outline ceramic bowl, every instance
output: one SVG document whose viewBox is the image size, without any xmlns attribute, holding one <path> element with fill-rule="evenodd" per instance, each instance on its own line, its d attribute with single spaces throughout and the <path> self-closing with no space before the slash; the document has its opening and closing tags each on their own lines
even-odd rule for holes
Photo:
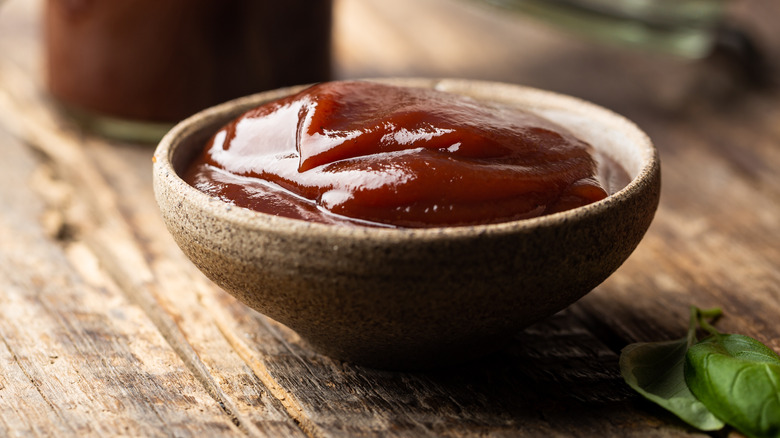
<svg viewBox="0 0 780 438">
<path fill-rule="evenodd" d="M 195 154 L 201 152 L 208 138 L 222 126 L 248 109 L 303 89 L 295 87 L 252 95 L 205 110 L 181 122 L 162 139 L 155 153 L 154 188 L 164 221 L 181 249 L 210 279 L 250 307 L 293 329 L 316 350 L 337 359 L 385 369 L 410 369 L 431 367 L 473 358 L 501 347 L 523 328 L 572 304 L 612 274 L 636 248 L 651 222 L 659 200 L 660 168 L 657 153 L 648 137 L 629 120 L 595 105 L 567 96 L 510 84 L 461 80 L 411 79 L 386 79 L 388 83 L 436 89 L 521 106 L 559 123 L 620 164 L 633 179 L 625 188 L 596 203 L 543 217 L 490 225 L 420 229 L 396 229 L 329 225 L 269 215 L 238 207 L 209 196 L 186 184 L 179 175 Z"/>
</svg>

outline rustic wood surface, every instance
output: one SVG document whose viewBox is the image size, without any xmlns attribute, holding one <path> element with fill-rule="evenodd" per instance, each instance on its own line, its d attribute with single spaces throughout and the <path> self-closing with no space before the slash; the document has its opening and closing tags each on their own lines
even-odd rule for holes
<svg viewBox="0 0 780 438">
<path fill-rule="evenodd" d="M 729 8 L 733 23 L 752 32 L 766 63 L 752 69 L 733 51 L 696 61 L 596 44 L 523 17 L 509 16 L 457 0 L 339 0 L 335 18 L 336 73 L 340 77 L 401 76 L 447 76 L 499 80 L 546 88 L 592 100 L 631 117 L 650 134 L 662 153 L 663 197 L 653 225 L 635 253 L 611 278 L 571 308 L 518 334 L 512 347 L 477 362 L 428 373 L 383 372 L 339 362 L 313 353 L 290 330 L 246 308 L 204 278 L 179 251 L 160 220 L 151 189 L 151 146 L 110 142 L 79 131 L 56 113 L 41 84 L 39 1 L 7 0 L 0 8 L 0 436 L 543 436 L 686 436 L 698 433 L 633 393 L 622 382 L 617 367 L 618 351 L 629 342 L 677 338 L 685 332 L 688 305 L 721 306 L 726 314 L 720 328 L 753 336 L 780 352 L 780 93 L 773 67 L 780 54 L 780 3 L 773 0 L 735 0 Z"/>
</svg>

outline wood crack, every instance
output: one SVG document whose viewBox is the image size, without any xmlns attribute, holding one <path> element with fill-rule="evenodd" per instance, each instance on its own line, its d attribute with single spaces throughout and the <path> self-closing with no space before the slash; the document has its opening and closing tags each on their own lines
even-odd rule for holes
<svg viewBox="0 0 780 438">
<path fill-rule="evenodd" d="M 221 305 L 213 302 L 202 294 L 199 294 L 199 300 L 203 303 L 205 308 L 212 309 L 211 313 L 215 323 L 226 340 L 277 400 L 281 402 L 285 410 L 307 436 L 314 438 L 325 438 L 324 434 L 320 427 L 307 416 L 303 408 L 295 399 L 294 395 L 285 390 L 273 377 L 263 361 L 253 350 L 236 335 L 237 331 L 231 328 L 231 324 L 227 322 L 231 319 L 225 315 Z M 262 322 L 277 339 L 278 335 L 274 329 L 268 326 L 264 316 L 260 316 Z M 296 356 L 301 362 L 305 364 L 304 360 Z M 287 349 L 286 342 L 282 341 Z"/>
<path fill-rule="evenodd" d="M 58 407 L 51 401 L 41 389 L 35 378 L 30 374 L 26 368 L 20 361 L 18 357 L 2 334 L 0 332 L 0 339 L 5 347 L 11 355 L 15 364 L 29 381 L 43 400 L 50 408 L 53 413 L 61 420 L 63 424 L 67 424 L 67 426 L 75 436 L 76 432 L 68 422 L 64 421 Z"/>
<path fill-rule="evenodd" d="M 105 268 L 129 300 L 139 306 L 156 327 L 168 344 L 230 419 L 232 423 L 249 436 L 256 437 L 264 436 L 251 422 L 239 417 L 238 410 L 229 398 L 211 376 L 208 370 L 171 317 L 165 313 L 161 312 L 154 296 L 146 290 L 156 287 L 152 283 L 136 284 L 125 270 L 121 268 L 121 262 L 97 239 L 87 239 L 89 248 L 96 252 L 101 260 L 106 263 Z"/>
</svg>

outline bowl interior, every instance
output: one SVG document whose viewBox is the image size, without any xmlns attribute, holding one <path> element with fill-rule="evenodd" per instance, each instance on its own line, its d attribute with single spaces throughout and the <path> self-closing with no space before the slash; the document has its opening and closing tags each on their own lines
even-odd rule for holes
<svg viewBox="0 0 780 438">
<path fill-rule="evenodd" d="M 633 182 L 657 160 L 655 149 L 650 140 L 634 123 L 615 113 L 597 105 L 569 96 L 532 88 L 496 83 L 490 83 L 456 80 L 442 80 L 434 86 L 438 90 L 467 95 L 479 100 L 503 103 L 520 107 L 555 122 L 590 144 L 598 151 L 606 155 L 622 167 Z"/>
<path fill-rule="evenodd" d="M 591 103 L 569 96 L 511 84 L 450 79 L 384 78 L 375 81 L 405 86 L 431 88 L 443 91 L 466 95 L 476 99 L 519 106 L 559 124 L 581 139 L 589 143 L 598 151 L 597 160 L 605 156 L 620 166 L 629 175 L 629 183 L 624 187 L 610 191 L 610 197 L 595 204 L 602 203 L 623 192 L 629 191 L 658 166 L 657 152 L 648 137 L 630 121 L 608 110 Z M 300 91 L 307 86 L 297 86 L 257 94 L 230 101 L 199 113 L 179 124 L 161 144 L 165 148 L 162 152 L 177 176 L 181 175 L 188 165 L 203 148 L 210 137 L 222 126 L 248 110 L 262 104 Z M 180 189 L 190 192 L 192 196 L 208 197 L 179 178 Z M 565 215 L 591 205 L 564 212 L 521 221 L 531 223 L 547 220 L 551 217 Z M 291 219 L 274 217 L 272 221 L 299 221 Z M 269 216 L 253 211 L 243 213 L 255 216 Z M 415 229 L 414 234 L 424 234 L 426 229 Z M 306 224 L 316 228 L 321 224 Z"/>
</svg>

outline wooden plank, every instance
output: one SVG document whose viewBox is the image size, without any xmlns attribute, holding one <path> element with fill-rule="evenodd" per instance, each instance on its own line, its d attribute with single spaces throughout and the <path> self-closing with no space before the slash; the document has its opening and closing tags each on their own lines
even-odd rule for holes
<svg viewBox="0 0 780 438">
<path fill-rule="evenodd" d="M 176 312 L 169 315 L 155 310 L 155 298 L 147 289 L 161 286 L 175 288 L 180 295 L 194 298 L 189 302 L 197 302 L 197 296 L 187 294 L 192 286 L 191 282 L 182 282 L 181 275 L 166 276 L 174 280 L 154 283 L 149 269 L 139 257 L 133 238 L 123 224 L 111 190 L 89 162 L 77 133 L 63 125 L 43 105 L 45 97 L 40 91 L 37 58 L 39 50 L 34 34 L 23 34 L 17 42 L 28 50 L 4 52 L 8 56 L 0 66 L 0 82 L 5 85 L 0 96 L 1 120 L 18 136 L 29 140 L 51 165 L 40 193 L 50 206 L 42 215 L 42 222 L 49 235 L 63 239 L 68 253 L 79 254 L 73 266 L 82 267 L 91 263 L 93 276 L 102 277 L 111 283 L 114 293 L 129 297 L 141 314 L 146 313 L 148 329 L 159 330 L 156 335 L 174 347 L 168 351 L 183 362 L 184 371 L 202 392 L 212 396 L 200 401 L 208 404 L 209 409 L 189 410 L 196 417 L 191 420 L 192 430 L 199 430 L 209 436 L 221 434 L 219 430 L 202 428 L 202 424 L 225 422 L 231 429 L 228 434 L 248 434 L 252 436 L 300 436 L 300 430 L 281 408 L 279 402 L 270 397 L 251 372 L 232 351 L 219 348 L 219 342 L 208 344 L 214 347 L 202 357 L 188 344 L 184 342 L 175 320 Z M 29 23 L 25 30 L 30 29 L 30 14 L 37 13 L 36 2 L 16 2 L 15 9 L 3 10 L 5 21 Z M 129 415 L 128 422 L 141 422 L 149 430 L 154 430 L 155 424 L 139 415 Z M 160 397 L 146 388 L 139 388 L 137 398 Z M 209 332 L 196 323 L 189 327 L 191 333 Z M 204 362 L 218 370 L 212 378 Z M 207 344 L 212 341 L 201 337 L 194 340 Z M 123 433 L 120 427 L 109 434 Z M 127 335 L 128 342 L 134 341 L 133 335 Z M 61 129 L 70 134 L 60 137 Z M 171 433 L 163 428 L 156 433 Z M 149 431 L 132 435 L 154 434 Z M 110 253 L 109 257 L 99 258 L 106 252 Z M 0 43 L 11 43 L 7 38 Z M 176 432 L 184 437 L 189 434 Z M 140 378 L 143 370 L 138 368 Z"/>
<path fill-rule="evenodd" d="M 681 337 L 689 304 L 724 306 L 728 316 L 722 323 L 723 328 L 752 334 L 780 351 L 776 324 L 778 289 L 778 170 L 777 96 L 747 99 L 727 110 L 693 111 L 708 101 L 690 97 L 685 87 L 702 72 L 668 59 L 622 54 L 541 32 L 537 25 L 515 30 L 505 21 L 482 17 L 480 27 L 496 30 L 496 39 L 525 35 L 538 45 L 516 48 L 486 46 L 484 57 L 467 58 L 480 48 L 474 33 L 440 30 L 407 34 L 425 23 L 426 14 L 409 15 L 410 4 L 390 8 L 380 2 L 344 1 L 356 36 L 378 22 L 384 30 L 378 39 L 355 38 L 340 72 L 346 76 L 400 72 L 407 74 L 467 74 L 523 82 L 593 98 L 638 120 L 661 147 L 664 163 L 664 192 L 657 220 L 633 257 L 611 279 L 571 309 L 520 334 L 511 348 L 483 361 L 433 373 L 387 373 L 336 362 L 313 353 L 292 332 L 247 309 L 209 283 L 182 256 L 159 221 L 150 188 L 151 150 L 63 134 L 45 109 L 29 117 L 28 124 L 49 131 L 24 133 L 52 160 L 61 178 L 50 203 L 58 206 L 45 222 L 50 233 L 70 239 L 67 254 L 81 266 L 78 275 L 93 285 L 119 285 L 155 325 L 212 396 L 225 403 L 248 435 L 300 433 L 289 417 L 309 436 L 373 435 L 408 436 L 528 435 L 533 436 L 688 436 L 691 432 L 678 421 L 629 392 L 617 375 L 617 351 L 629 341 Z M 33 395 L 29 410 L 41 410 L 41 428 L 73 435 L 73 430 L 60 426 L 57 409 L 43 410 L 47 401 L 31 386 L 13 385 L 14 396 Z M 30 425 L 29 418 L 12 411 L 0 411 L 3 424 Z M 25 369 L 12 368 L 4 378 L 25 379 Z M 449 16 L 468 23 L 468 16 L 457 6 Z M 430 1 L 419 6 L 430 12 L 445 3 Z M 4 359 L 13 360 L 15 350 L 0 349 Z M 21 86 L 22 93 L 35 97 L 39 91 Z M 660 117 L 670 109 L 678 111 L 675 117 Z M 420 44 L 416 35 L 434 35 Z M 511 61 L 490 64 L 503 56 Z M 615 67 L 605 74 L 604 64 Z"/>
<path fill-rule="evenodd" d="M 87 144 L 90 149 L 90 164 L 96 166 L 117 196 L 117 210 L 126 229 L 119 240 L 115 229 L 104 229 L 105 233 L 114 241 L 109 245 L 107 241 L 86 236 L 101 255 L 109 270 L 132 296 L 146 296 L 149 303 L 144 307 L 158 322 L 169 341 L 183 351 L 192 350 L 203 365 L 200 373 L 209 385 L 219 389 L 221 399 L 229 400 L 230 407 L 237 415 L 242 424 L 253 427 L 258 435 L 285 436 L 302 435 L 275 393 L 266 387 L 267 382 L 255 375 L 225 339 L 203 299 L 204 294 L 223 293 L 207 280 L 180 252 L 162 223 L 151 191 L 151 150 L 148 146 L 130 145 L 108 145 L 99 141 L 92 141 Z M 140 284 L 132 279 L 135 269 L 143 269 L 150 277 Z M 135 264 L 128 266 L 124 257 L 133 253 Z"/>
<path fill-rule="evenodd" d="M 25 184 L 37 175 L 39 189 L 46 190 L 39 166 L 28 150 L 0 129 L 4 157 L 0 174 L 0 203 L 3 207 L 0 223 L 0 377 L 0 434 L 4 436 L 40 435 L 73 436 L 127 435 L 142 436 L 223 436 L 237 433 L 238 429 L 168 345 L 140 308 L 129 303 L 113 282 L 97 269 L 95 260 L 78 244 L 65 248 L 47 236 L 39 222 L 47 208 L 39 195 Z"/>
<path fill-rule="evenodd" d="M 66 235 L 71 245 L 79 244 L 85 253 L 98 260 L 105 276 L 109 275 L 127 297 L 145 313 L 189 370 L 228 415 L 229 420 L 251 436 L 294 436 L 302 434 L 276 399 L 269 396 L 263 386 L 224 341 L 218 331 L 197 315 L 185 324 L 180 324 L 180 314 L 193 306 L 201 313 L 197 295 L 191 292 L 198 287 L 161 257 L 159 266 L 150 267 L 141 248 L 144 244 L 128 226 L 123 213 L 128 205 L 119 203 L 116 197 L 133 196 L 138 186 L 129 187 L 127 193 L 116 194 L 107 181 L 120 179 L 123 174 L 131 172 L 125 162 L 116 162 L 117 168 L 104 175 L 92 162 L 88 143 L 71 132 L 62 129 L 56 115 L 41 102 L 36 85 L 11 66 L 0 70 L 0 79 L 13 84 L 16 92 L 7 93 L 5 110 L 0 104 L 0 113 L 6 121 L 13 120 L 16 133 L 49 160 L 59 179 L 57 183 L 71 195 L 56 204 L 53 235 Z M 207 345 L 209 349 L 194 349 L 193 345 Z M 144 168 L 151 166 L 148 155 Z M 98 148 L 102 144 L 95 142 L 93 147 Z"/>
<path fill-rule="evenodd" d="M 362 435 L 413 436 L 471 436 L 475 435 L 518 436 L 625 436 L 630 434 L 664 436 L 687 436 L 688 432 L 678 421 L 663 413 L 656 417 L 643 412 L 633 404 L 636 399 L 623 384 L 617 372 L 617 354 L 595 339 L 571 314 L 566 312 L 522 332 L 510 348 L 478 362 L 426 373 L 402 373 L 377 371 L 334 361 L 314 354 L 291 333 L 277 327 L 282 343 L 264 337 L 262 329 L 271 324 L 228 298 L 211 307 L 215 313 L 228 309 L 230 314 L 224 316 L 225 334 L 257 372 L 269 374 L 286 392 L 309 425 L 322 436 Z"/>
</svg>

